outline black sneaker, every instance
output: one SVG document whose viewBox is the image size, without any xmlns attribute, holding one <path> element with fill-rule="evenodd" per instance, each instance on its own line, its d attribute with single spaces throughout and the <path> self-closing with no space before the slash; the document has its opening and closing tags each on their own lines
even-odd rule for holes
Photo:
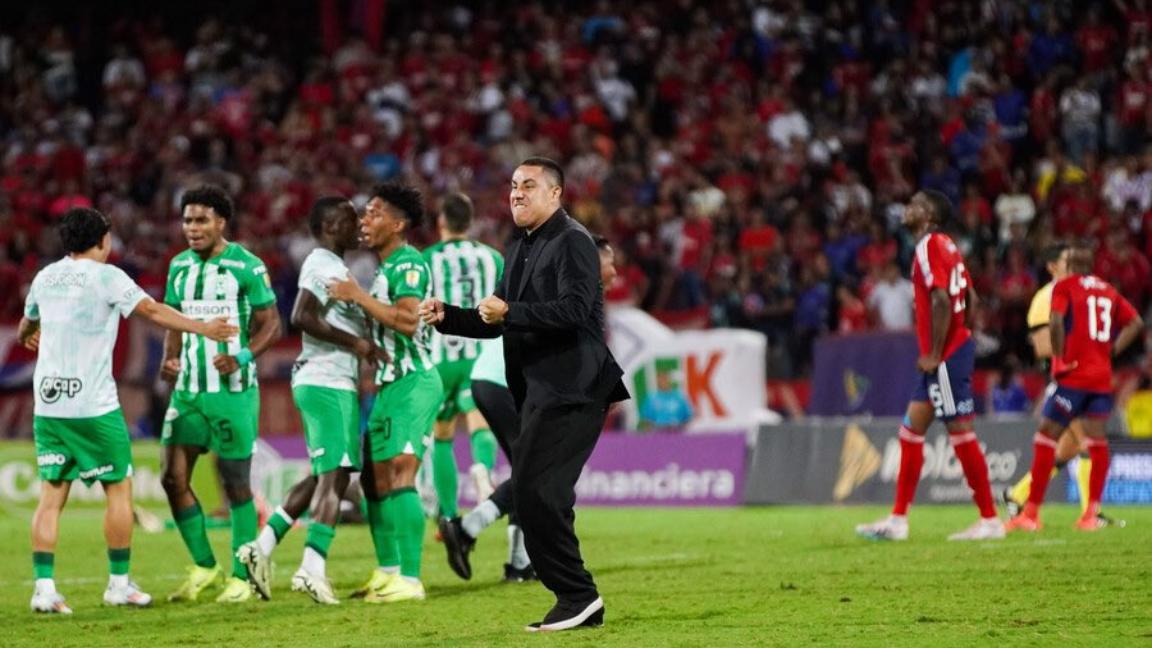
<svg viewBox="0 0 1152 648">
<path fill-rule="evenodd" d="M 443 540 L 447 553 L 449 566 L 459 577 L 465 580 L 470 580 L 472 576 L 472 570 L 470 565 L 469 556 L 475 545 L 475 539 L 469 536 L 462 528 L 461 518 L 458 516 L 453 518 L 441 518 L 438 523 L 438 529 Z"/>
<path fill-rule="evenodd" d="M 1113 527 L 1122 528 L 1127 524 L 1124 520 L 1113 518 L 1102 513 L 1103 512 L 1097 512 L 1097 519 L 1102 527 Z"/>
<path fill-rule="evenodd" d="M 539 579 L 533 567 L 530 563 L 523 568 L 517 568 L 509 563 L 504 563 L 504 582 L 509 583 L 518 583 L 537 580 Z"/>
<path fill-rule="evenodd" d="M 546 632 L 568 630 L 579 628 L 591 628 L 603 626 L 605 608 L 602 598 L 598 597 L 589 603 L 576 604 L 558 601 L 541 622 L 532 623 L 524 628 L 529 632 Z"/>
<path fill-rule="evenodd" d="M 1006 508 L 1008 519 L 1015 517 L 1022 512 L 1022 505 L 1014 500 L 1012 496 L 1012 488 L 1008 487 L 1002 491 L 1001 498 Z"/>
</svg>

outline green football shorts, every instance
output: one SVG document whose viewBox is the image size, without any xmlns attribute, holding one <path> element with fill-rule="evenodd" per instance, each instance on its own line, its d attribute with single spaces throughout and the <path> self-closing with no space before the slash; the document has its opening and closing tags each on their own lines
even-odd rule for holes
<svg viewBox="0 0 1152 648">
<path fill-rule="evenodd" d="M 241 392 L 192 393 L 185 391 L 174 391 L 165 418 L 161 439 L 162 445 L 185 445 L 203 448 L 214 452 L 222 459 L 241 460 L 250 458 L 254 450 L 258 432 L 260 400 L 258 388 L 254 387 Z"/>
<path fill-rule="evenodd" d="M 459 415 L 468 413 L 476 409 L 471 390 L 471 375 L 475 360 L 470 359 L 440 363 L 436 368 L 444 388 L 444 401 L 436 417 L 436 421 L 452 421 Z"/>
<path fill-rule="evenodd" d="M 313 475 L 319 475 L 342 467 L 360 470 L 359 407 L 357 392 L 310 385 L 301 385 L 293 388 L 293 397 L 302 419 Z"/>
<path fill-rule="evenodd" d="M 133 474 L 130 438 L 122 411 L 118 408 L 100 416 L 88 418 L 59 418 L 34 416 L 33 427 L 39 476 L 44 481 L 69 481 L 80 479 L 89 486 L 96 481 L 118 483 Z"/>
<path fill-rule="evenodd" d="M 386 461 L 402 454 L 409 454 L 421 458 L 431 437 L 432 422 L 443 401 L 444 391 L 442 383 L 437 373 L 433 371 L 415 371 L 381 388 L 377 396 L 368 421 L 366 442 L 371 461 L 376 462 Z"/>
</svg>

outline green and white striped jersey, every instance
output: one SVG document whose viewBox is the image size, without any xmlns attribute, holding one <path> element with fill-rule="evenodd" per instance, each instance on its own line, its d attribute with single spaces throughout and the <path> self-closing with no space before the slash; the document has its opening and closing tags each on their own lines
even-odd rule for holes
<svg viewBox="0 0 1152 648">
<path fill-rule="evenodd" d="M 421 302 L 431 296 L 429 269 L 419 251 L 411 245 L 404 245 L 396 250 L 379 265 L 371 289 L 372 297 L 385 304 L 394 304 L 404 297 L 414 297 Z M 381 365 L 376 376 L 376 384 L 387 385 L 413 372 L 430 370 L 434 369 L 429 352 L 430 327 L 420 320 L 412 338 L 373 321 L 372 333 L 376 343 L 388 353 L 390 361 Z"/>
<path fill-rule="evenodd" d="M 275 305 L 275 299 L 267 269 L 261 260 L 237 243 L 227 243 L 222 253 L 206 261 L 190 249 L 179 254 L 170 262 L 165 299 L 165 303 L 181 311 L 189 318 L 204 320 L 226 317 L 229 322 L 239 327 L 239 336 L 227 342 L 215 342 L 202 336 L 186 333 L 182 334 L 181 369 L 174 389 L 193 393 L 240 392 L 257 385 L 256 366 L 252 361 L 230 375 L 220 375 L 211 362 L 218 353 L 233 355 L 249 345 L 251 310 Z"/>
<path fill-rule="evenodd" d="M 432 273 L 432 296 L 448 304 L 467 309 L 475 308 L 482 299 L 493 294 L 503 274 L 504 260 L 500 253 L 488 246 L 478 242 L 464 239 L 443 241 L 426 248 L 423 253 Z M 465 359 L 475 360 L 480 352 L 480 340 L 442 334 L 433 330 L 431 341 L 432 361 L 437 364 Z"/>
</svg>

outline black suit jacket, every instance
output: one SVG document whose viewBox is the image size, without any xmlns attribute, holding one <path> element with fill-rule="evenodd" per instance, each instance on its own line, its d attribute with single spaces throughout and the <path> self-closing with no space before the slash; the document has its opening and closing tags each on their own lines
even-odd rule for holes
<svg viewBox="0 0 1152 648">
<path fill-rule="evenodd" d="M 520 256 L 526 234 L 513 239 L 506 251 L 506 270 L 495 295 L 509 303 L 509 310 L 502 325 L 490 325 L 483 322 L 477 309 L 466 309 L 445 305 L 445 318 L 437 327 L 443 333 L 475 338 L 492 338 L 502 335 L 508 385 L 519 409 L 527 400 L 538 406 L 590 403 L 598 399 L 612 402 L 627 399 L 629 395 L 621 379 L 623 373 L 605 344 L 604 331 L 603 293 L 600 285 L 599 258 L 595 243 L 586 229 L 560 208 L 532 234 L 531 252 L 520 272 L 518 285 L 511 286 L 512 269 Z"/>
</svg>

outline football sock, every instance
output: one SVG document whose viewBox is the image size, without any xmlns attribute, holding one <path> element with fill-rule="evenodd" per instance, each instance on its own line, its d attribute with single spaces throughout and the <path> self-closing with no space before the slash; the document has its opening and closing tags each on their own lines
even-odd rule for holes
<svg viewBox="0 0 1152 648">
<path fill-rule="evenodd" d="M 205 568 L 211 568 L 217 565 L 206 532 L 206 519 L 198 501 L 193 505 L 175 513 L 174 518 L 180 534 L 196 565 Z"/>
<path fill-rule="evenodd" d="M 376 555 L 378 567 L 383 568 L 399 567 L 400 563 L 399 550 L 397 544 L 396 525 L 390 514 L 390 497 L 380 500 L 367 500 L 368 515 L 371 534 Z"/>
<path fill-rule="evenodd" d="M 981 517 L 986 519 L 998 517 L 990 484 L 988 471 L 984 455 L 980 447 L 975 433 L 970 430 L 959 433 L 950 433 L 949 438 L 954 451 L 962 466 L 967 482 L 973 493 L 973 499 L 979 509 Z"/>
<path fill-rule="evenodd" d="M 396 522 L 401 571 L 402 576 L 418 579 L 420 575 L 423 539 L 425 524 L 419 497 L 415 489 L 411 487 L 395 489 L 389 498 L 391 502 L 391 512 Z"/>
<path fill-rule="evenodd" d="M 131 548 L 109 548 L 107 551 L 109 562 L 109 573 L 112 575 L 127 575 L 129 572 L 130 558 Z"/>
<path fill-rule="evenodd" d="M 472 538 L 477 538 L 481 532 L 499 518 L 501 514 L 499 508 L 490 500 L 485 500 L 463 517 L 461 523 L 464 531 Z"/>
<path fill-rule="evenodd" d="M 268 519 L 266 524 L 257 537 L 257 543 L 263 555 L 270 555 L 274 549 L 293 526 L 294 520 L 282 507 L 278 507 Z"/>
<path fill-rule="evenodd" d="M 1079 495 L 1081 511 L 1082 514 L 1087 511 L 1090 499 L 1090 477 L 1093 463 L 1090 457 L 1081 457 L 1078 463 L 1076 473 L 1076 478 Z"/>
<path fill-rule="evenodd" d="M 34 572 L 34 576 L 37 582 L 44 580 L 51 581 L 54 577 L 54 553 L 50 552 L 38 552 L 34 551 L 32 555 Z"/>
<path fill-rule="evenodd" d="M 1109 444 L 1106 438 L 1088 439 L 1088 449 L 1091 460 L 1091 469 L 1088 490 L 1088 504 L 1094 512 L 1099 512 L 1100 504 L 1105 486 L 1110 465 L 1110 451 Z"/>
<path fill-rule="evenodd" d="M 904 516 L 914 498 L 923 465 L 923 457 L 924 435 L 915 433 L 908 426 L 901 426 L 898 434 L 901 450 L 900 463 L 896 487 L 895 503 L 892 511 L 893 515 Z"/>
<path fill-rule="evenodd" d="M 453 518 L 458 515 L 458 479 L 456 462 L 453 452 L 453 441 L 449 439 L 436 439 L 433 448 L 433 479 L 439 503 L 441 517 Z"/>
<path fill-rule="evenodd" d="M 316 576 L 325 577 L 326 558 L 335 535 L 335 528 L 325 524 L 313 521 L 308 528 L 303 561 L 304 568 L 310 573 Z"/>
<path fill-rule="evenodd" d="M 509 556 L 508 561 L 515 569 L 522 569 L 530 565 L 530 560 L 524 542 L 524 535 L 522 530 L 518 525 L 508 524 L 508 532 Z"/>
<path fill-rule="evenodd" d="M 494 434 L 490 429 L 482 428 L 472 433 L 470 439 L 473 461 L 484 465 L 489 471 L 493 470 L 495 466 L 498 443 Z"/>
<path fill-rule="evenodd" d="M 1037 517 L 1039 506 L 1043 503 L 1046 491 L 1052 472 L 1052 468 L 1055 462 L 1055 454 L 1057 445 L 1056 441 L 1038 431 L 1034 436 L 1033 452 L 1034 450 L 1033 463 L 1031 469 L 1032 485 L 1025 511 L 1030 517 Z"/>
<path fill-rule="evenodd" d="M 232 564 L 232 573 L 234 577 L 247 580 L 248 574 L 247 566 L 242 563 L 237 555 L 237 551 L 242 545 L 255 539 L 257 535 L 258 517 L 255 506 L 254 499 L 251 498 L 241 503 L 234 503 L 231 508 L 231 524 L 232 536 L 231 547 L 233 559 Z"/>
</svg>

